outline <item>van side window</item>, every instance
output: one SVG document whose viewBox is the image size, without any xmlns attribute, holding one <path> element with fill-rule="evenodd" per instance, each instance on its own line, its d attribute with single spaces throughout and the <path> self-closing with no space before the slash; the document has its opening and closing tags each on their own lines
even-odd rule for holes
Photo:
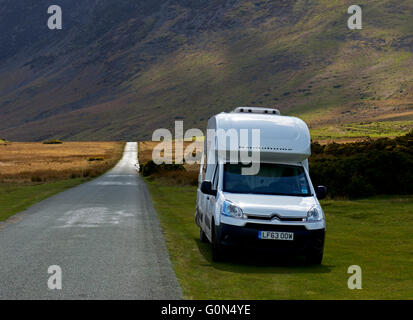
<svg viewBox="0 0 413 320">
<path fill-rule="evenodd" d="M 213 190 L 217 190 L 218 188 L 219 172 L 219 165 L 217 164 L 216 166 L 213 180 L 212 185 Z"/>
</svg>

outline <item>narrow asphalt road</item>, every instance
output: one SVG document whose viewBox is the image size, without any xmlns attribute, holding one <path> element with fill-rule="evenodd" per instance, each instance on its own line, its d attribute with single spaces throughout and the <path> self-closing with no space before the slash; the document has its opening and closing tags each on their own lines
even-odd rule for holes
<svg viewBox="0 0 413 320">
<path fill-rule="evenodd" d="M 181 291 L 171 265 L 158 219 L 145 184 L 137 173 L 135 166 L 137 159 L 137 143 L 127 143 L 122 159 L 114 169 L 97 179 L 59 194 L 37 204 L 0 225 L 0 299 L 181 299 Z M 62 290 L 48 288 L 48 278 L 54 275 L 48 273 L 48 268 L 54 265 L 60 266 L 62 273 Z"/>
</svg>

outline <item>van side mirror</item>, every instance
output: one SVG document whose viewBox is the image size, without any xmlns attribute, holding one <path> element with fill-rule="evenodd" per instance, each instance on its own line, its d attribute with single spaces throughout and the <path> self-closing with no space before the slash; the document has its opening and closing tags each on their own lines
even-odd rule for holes
<svg viewBox="0 0 413 320">
<path fill-rule="evenodd" d="M 210 195 L 216 196 L 217 195 L 217 191 L 216 190 L 212 190 L 212 182 L 210 181 L 203 181 L 201 185 L 201 192 L 205 194 Z"/>
<path fill-rule="evenodd" d="M 325 198 L 327 194 L 327 188 L 324 186 L 318 186 L 316 189 L 316 195 L 319 201 L 320 200 L 321 200 Z"/>
</svg>

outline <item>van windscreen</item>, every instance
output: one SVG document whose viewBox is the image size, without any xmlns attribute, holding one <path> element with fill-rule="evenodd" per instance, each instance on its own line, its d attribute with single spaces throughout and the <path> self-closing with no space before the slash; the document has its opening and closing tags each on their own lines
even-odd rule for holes
<svg viewBox="0 0 413 320">
<path fill-rule="evenodd" d="M 242 175 L 241 171 L 243 167 L 248 167 L 241 164 L 224 164 L 224 177 L 223 186 L 224 192 L 237 193 L 260 194 L 295 196 L 311 196 L 311 192 L 303 167 L 299 166 L 279 164 L 261 163 L 259 173 L 255 175 Z"/>
</svg>

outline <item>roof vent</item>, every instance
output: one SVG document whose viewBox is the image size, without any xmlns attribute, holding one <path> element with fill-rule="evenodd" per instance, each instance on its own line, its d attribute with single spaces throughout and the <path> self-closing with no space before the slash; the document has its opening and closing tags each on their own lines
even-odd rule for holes
<svg viewBox="0 0 413 320">
<path fill-rule="evenodd" d="M 248 113 L 263 114 L 280 115 L 280 111 L 278 109 L 270 108 L 251 107 L 238 107 L 232 112 L 235 113 Z"/>
</svg>

